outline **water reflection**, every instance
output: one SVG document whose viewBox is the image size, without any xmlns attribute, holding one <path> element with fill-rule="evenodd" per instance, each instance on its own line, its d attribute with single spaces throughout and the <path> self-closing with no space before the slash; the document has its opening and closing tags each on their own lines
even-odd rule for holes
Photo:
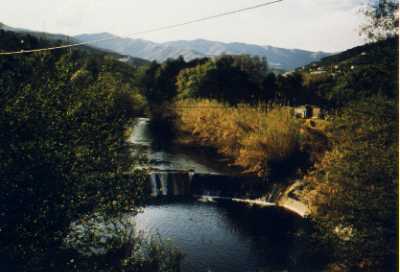
<svg viewBox="0 0 400 272">
<path fill-rule="evenodd" d="M 166 171 L 170 170 L 179 171 L 192 171 L 203 174 L 232 174 L 236 169 L 224 166 L 224 164 L 206 154 L 205 150 L 193 150 L 172 144 L 171 136 L 166 135 L 165 129 L 151 129 L 151 120 L 148 118 L 137 118 L 131 135 L 128 140 L 134 147 L 133 151 L 134 155 L 145 157 L 146 163 L 141 166 L 161 171 Z"/>
<path fill-rule="evenodd" d="M 182 267 L 183 271 L 241 271 L 313 271 L 310 266 L 298 264 L 301 253 L 304 249 L 305 245 L 296 239 L 296 233 L 307 226 L 306 222 L 299 218 L 282 210 L 273 208 L 263 209 L 250 208 L 231 203 L 207 204 L 190 201 L 149 206 L 135 218 L 138 230 L 142 230 L 147 234 L 159 234 L 164 239 L 171 239 L 174 245 L 178 247 L 186 256 Z"/>
</svg>

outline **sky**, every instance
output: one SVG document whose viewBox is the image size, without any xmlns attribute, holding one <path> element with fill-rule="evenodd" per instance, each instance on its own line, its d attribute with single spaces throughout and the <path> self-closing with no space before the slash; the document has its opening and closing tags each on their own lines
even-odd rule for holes
<svg viewBox="0 0 400 272">
<path fill-rule="evenodd" d="M 206 39 L 225 42 L 240 42 L 276 46 L 286 48 L 296 48 L 317 51 L 338 52 L 366 42 L 359 35 L 359 27 L 364 19 L 359 9 L 369 0 L 285 0 L 277 4 L 250 11 L 217 19 L 159 32 L 134 36 L 129 34 L 153 28 L 182 22 L 263 3 L 269 0 L 125 0 L 0 0 L 0 22 L 10 26 L 42 31 L 72 35 L 87 33 L 107 32 L 124 37 L 139 38 L 159 42 L 181 40 Z"/>
</svg>

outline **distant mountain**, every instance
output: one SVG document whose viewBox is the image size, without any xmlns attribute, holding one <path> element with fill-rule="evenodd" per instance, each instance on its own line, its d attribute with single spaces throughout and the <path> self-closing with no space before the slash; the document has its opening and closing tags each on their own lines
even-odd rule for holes
<svg viewBox="0 0 400 272">
<path fill-rule="evenodd" d="M 317 61 L 324 57 L 329 56 L 329 53 L 321 52 L 314 52 L 296 49 L 287 49 L 270 46 L 261 46 L 252 44 L 240 43 L 224 43 L 198 39 L 199 40 L 187 41 L 174 41 L 165 43 L 166 45 L 182 49 L 191 49 L 201 53 L 207 56 L 214 56 L 224 54 L 230 54 L 234 55 L 241 54 L 246 54 L 264 57 L 266 57 L 270 65 L 275 68 L 279 68 L 289 70 L 305 65 L 311 62 Z"/>
<path fill-rule="evenodd" d="M 205 55 L 194 51 L 195 50 L 179 48 L 140 39 L 120 38 L 117 36 L 107 33 L 100 33 L 96 34 L 86 34 L 80 35 L 73 37 L 83 42 L 94 40 L 112 38 L 119 38 L 114 40 L 104 41 L 95 44 L 95 46 L 105 49 L 111 50 L 117 52 L 121 54 L 142 58 L 149 60 L 155 60 L 161 62 L 165 61 L 169 58 L 177 58 L 182 55 L 186 60 L 192 60 L 192 59 L 205 57 Z"/>
<path fill-rule="evenodd" d="M 252 44 L 238 43 L 225 43 L 200 39 L 189 41 L 184 40 L 161 43 L 157 43 L 140 39 L 120 38 L 117 36 L 107 33 L 99 33 L 97 34 L 86 34 L 75 36 L 77 40 L 86 42 L 87 41 L 108 38 L 119 38 L 111 40 L 97 43 L 96 46 L 104 49 L 108 49 L 123 54 L 160 62 L 162 62 L 169 58 L 176 58 L 181 55 L 187 60 L 191 60 L 196 58 L 209 57 L 225 54 L 247 54 L 257 56 L 266 57 L 271 67 L 288 70 L 297 68 L 319 60 L 324 57 L 331 55 L 330 53 L 309 51 L 296 49 L 287 49 L 269 46 L 261 46 Z"/>
<path fill-rule="evenodd" d="M 17 33 L 28 34 L 40 39 L 48 40 L 54 42 L 58 42 L 64 44 L 77 43 L 81 41 L 73 37 L 62 34 L 58 34 L 28 30 L 30 29 L 16 28 L 12 27 L 0 22 L 0 30 L 16 32 Z M 106 53 L 110 56 L 122 62 L 124 62 L 136 67 L 144 65 L 149 63 L 149 61 L 145 59 L 138 58 L 127 54 L 120 53 L 115 50 L 110 50 L 106 48 L 100 48 L 96 49 L 91 47 L 85 46 L 81 46 L 82 50 L 94 52 L 98 51 Z"/>
<path fill-rule="evenodd" d="M 11 27 L 0 22 L 0 29 L 7 31 L 29 34 L 38 38 L 43 38 L 49 40 L 57 41 L 72 42 L 78 42 L 78 41 L 71 37 L 66 35 L 60 34 L 56 34 L 43 32 L 30 30 L 28 29 Z"/>
</svg>

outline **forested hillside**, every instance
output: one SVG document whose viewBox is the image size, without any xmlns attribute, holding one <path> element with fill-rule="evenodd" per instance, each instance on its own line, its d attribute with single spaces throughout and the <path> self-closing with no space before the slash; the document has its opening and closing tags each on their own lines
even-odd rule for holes
<svg viewBox="0 0 400 272">
<path fill-rule="evenodd" d="M 398 42 L 397 38 L 388 38 L 388 39 L 368 44 L 351 49 L 337 55 L 331 56 L 296 71 L 296 73 L 302 75 L 305 87 L 309 90 L 312 100 L 309 102 L 314 102 L 324 106 L 333 108 L 344 105 L 351 101 L 375 95 L 381 95 L 391 99 L 396 99 L 397 95 L 398 78 L 396 73 L 392 72 L 397 70 L 398 64 L 397 50 L 398 48 Z"/>
</svg>

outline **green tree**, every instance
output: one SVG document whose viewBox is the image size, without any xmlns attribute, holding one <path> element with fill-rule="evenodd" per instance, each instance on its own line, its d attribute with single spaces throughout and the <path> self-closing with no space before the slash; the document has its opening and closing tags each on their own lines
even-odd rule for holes
<svg viewBox="0 0 400 272">
<path fill-rule="evenodd" d="M 332 131 L 335 145 L 332 151 L 327 153 L 316 173 L 316 184 L 319 189 L 319 207 L 315 222 L 323 228 L 323 241 L 329 241 L 333 246 L 331 253 L 334 262 L 344 264 L 349 271 L 395 271 L 397 251 L 396 246 L 397 242 L 398 178 L 398 114 L 397 103 L 386 98 L 377 96 L 362 101 L 356 102 L 346 107 L 335 121 Z"/>
<path fill-rule="evenodd" d="M 124 253 L 127 243 L 111 249 L 109 257 L 86 258 L 73 249 L 65 249 L 64 242 L 73 222 L 85 224 L 92 214 L 101 215 L 109 220 L 117 220 L 128 213 L 134 215 L 146 200 L 145 182 L 147 178 L 143 171 L 132 171 L 134 161 L 124 138 L 125 129 L 130 125 L 137 106 L 132 98 L 134 83 L 128 76 L 135 74 L 133 69 L 99 52 L 78 50 L 60 51 L 4 57 L 0 58 L 0 162 L 0 264 L 8 264 L 10 271 L 78 271 L 91 271 L 95 268 L 111 271 L 146 271 L 142 268 L 153 260 L 143 259 L 135 263 L 130 262 L 132 256 Z M 47 43 L 28 36 L 1 31 L 0 41 L 6 51 L 18 46 L 17 41 L 23 38 L 40 47 Z M 172 255 L 155 254 L 157 261 Z M 119 270 L 126 263 L 131 266 Z M 111 262 L 102 265 L 103 259 Z"/>
<path fill-rule="evenodd" d="M 398 36 L 399 24 L 399 0 L 378 0 L 376 1 L 370 1 L 369 5 L 363 10 L 364 15 L 366 16 L 367 20 L 366 24 L 361 27 L 361 34 L 366 36 L 370 40 L 375 41 L 379 40 L 383 40 L 389 37 Z"/>
<path fill-rule="evenodd" d="M 199 65 L 205 61 L 202 59 L 198 60 L 194 60 L 190 62 L 186 62 L 181 55 L 178 59 L 168 59 L 165 63 L 160 64 L 153 62 L 144 73 L 142 77 L 141 84 L 144 93 L 148 100 L 150 104 L 159 106 L 161 104 L 172 100 L 176 97 L 178 93 L 176 84 L 179 73 L 183 70 L 194 66 Z"/>
<path fill-rule="evenodd" d="M 182 71 L 177 78 L 178 93 L 180 97 L 210 98 L 228 102 L 234 104 L 242 102 L 255 103 L 265 98 L 264 88 L 266 81 L 268 66 L 265 59 L 245 55 L 235 56 L 226 55 L 209 61 L 192 68 Z"/>
<path fill-rule="evenodd" d="M 276 101 L 280 103 L 291 105 L 298 105 L 306 103 L 310 101 L 309 89 L 304 88 L 303 83 L 303 76 L 299 73 L 293 73 L 285 76 L 280 75 L 277 79 L 277 86 Z"/>
</svg>

